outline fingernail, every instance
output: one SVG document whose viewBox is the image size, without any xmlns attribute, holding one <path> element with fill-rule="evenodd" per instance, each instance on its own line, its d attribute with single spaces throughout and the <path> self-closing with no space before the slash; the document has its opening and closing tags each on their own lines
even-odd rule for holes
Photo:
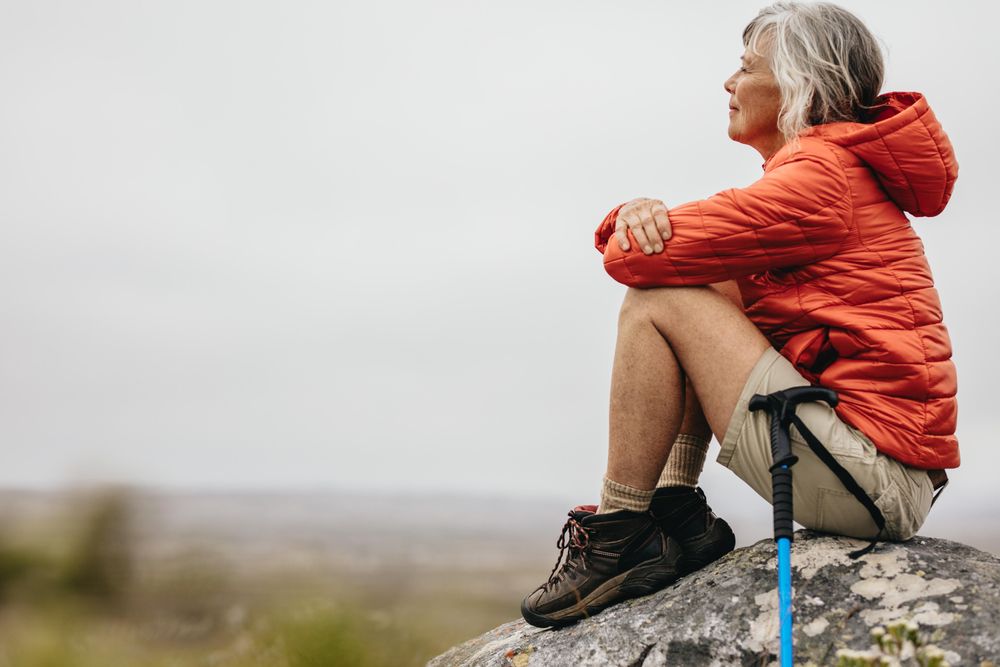
<svg viewBox="0 0 1000 667">
<path fill-rule="evenodd" d="M 661 252 L 663 250 L 663 246 L 659 244 L 657 244 L 655 248 L 656 253 L 657 252 Z"/>
<path fill-rule="evenodd" d="M 670 238 L 670 234 L 666 232 L 662 234 L 662 237 L 665 241 L 666 240 Z"/>
<path fill-rule="evenodd" d="M 649 254 L 653 253 L 652 252 L 651 246 L 647 245 L 643 247 L 644 253 Z"/>
</svg>

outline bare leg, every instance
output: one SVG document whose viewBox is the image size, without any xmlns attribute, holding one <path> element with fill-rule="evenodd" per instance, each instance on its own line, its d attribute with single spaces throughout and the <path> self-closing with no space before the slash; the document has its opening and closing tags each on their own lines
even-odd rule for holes
<svg viewBox="0 0 1000 667">
<path fill-rule="evenodd" d="M 694 490 L 671 495 L 679 503 L 666 511 L 652 509 L 653 491 L 686 414 L 690 428 L 709 428 L 719 435 L 726 426 L 747 377 L 769 344 L 736 304 L 711 287 L 629 289 L 621 310 L 612 378 L 608 467 L 597 513 L 580 507 L 570 512 L 558 544 L 567 554 L 561 571 L 558 562 L 548 580 L 522 601 L 522 613 L 528 622 L 541 627 L 567 624 L 621 599 L 651 592 L 676 580 L 684 571 L 709 563 L 733 548 L 734 538 L 726 522 L 716 519 L 704 502 L 698 502 Z M 688 379 L 700 398 L 699 402 L 686 389 Z M 680 522 L 673 519 L 687 507 L 690 511 Z"/>
<path fill-rule="evenodd" d="M 606 476 L 610 479 L 637 489 L 654 489 L 686 412 L 692 428 L 697 426 L 698 416 L 692 405 L 689 412 L 686 407 L 685 376 L 697 391 L 700 406 L 709 427 L 721 439 L 750 370 L 769 344 L 736 304 L 718 291 L 709 287 L 672 287 L 645 289 L 629 288 L 621 310 L 611 389 L 608 467 Z"/>
<path fill-rule="evenodd" d="M 657 488 L 674 488 L 685 487 L 693 489 L 697 486 L 707 458 L 712 434 L 698 402 L 696 393 L 689 380 L 685 379 L 685 394 L 684 415 L 679 432 L 673 443 L 666 463 L 657 482 Z"/>
<path fill-rule="evenodd" d="M 609 442 L 607 478 L 638 489 L 653 489 L 669 454 L 669 450 L 678 432 L 685 400 L 683 373 L 668 343 L 650 322 L 643 322 L 624 304 L 620 316 L 612 375 L 609 417 Z"/>
<path fill-rule="evenodd" d="M 705 417 L 695 391 L 689 379 L 685 378 L 686 385 L 684 395 L 684 409 L 683 418 L 679 429 L 679 433 L 691 434 L 704 439 L 710 439 L 712 435 L 711 429 Z"/>
<path fill-rule="evenodd" d="M 682 423 L 680 427 L 680 433 L 691 434 L 708 440 L 712 435 L 711 429 L 705 417 L 699 401 L 688 377 L 686 380 L 684 414 Z M 739 289 L 734 281 L 721 282 L 709 286 L 714 290 L 724 295 L 742 311 L 742 303 Z"/>
</svg>

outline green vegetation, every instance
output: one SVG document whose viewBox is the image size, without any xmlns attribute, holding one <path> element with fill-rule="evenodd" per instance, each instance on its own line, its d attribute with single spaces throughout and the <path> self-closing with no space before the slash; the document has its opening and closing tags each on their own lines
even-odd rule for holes
<svg viewBox="0 0 1000 667">
<path fill-rule="evenodd" d="M 471 571 L 456 575 L 446 572 L 374 569 L 365 576 L 299 568 L 289 572 L 262 562 L 259 570 L 230 562 L 225 556 L 193 543 L 170 557 L 150 558 L 137 539 L 133 497 L 126 491 L 112 489 L 92 496 L 68 509 L 68 519 L 34 527 L 25 536 L 0 525 L 0 667 L 245 667 L 416 667 L 451 646 L 515 617 L 518 603 L 502 580 L 491 588 L 482 586 L 483 572 Z"/>
<path fill-rule="evenodd" d="M 948 667 L 944 651 L 931 644 L 927 644 L 916 623 L 906 620 L 899 620 L 884 627 L 879 626 L 871 630 L 873 645 L 869 650 L 863 651 L 841 650 L 837 651 L 838 667 L 900 666 L 911 665 L 922 667 Z"/>
</svg>

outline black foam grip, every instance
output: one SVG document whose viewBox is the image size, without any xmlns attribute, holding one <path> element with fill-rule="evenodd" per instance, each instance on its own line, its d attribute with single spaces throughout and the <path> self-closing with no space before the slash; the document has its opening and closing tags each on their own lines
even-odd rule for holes
<svg viewBox="0 0 1000 667">
<path fill-rule="evenodd" d="M 783 427 L 777 415 L 772 414 L 770 428 L 772 461 L 774 465 L 785 464 L 791 464 L 792 453 L 791 452 L 791 444 L 788 432 L 787 427 Z"/>
<path fill-rule="evenodd" d="M 781 457 L 783 453 L 781 450 L 782 446 L 783 434 L 781 424 L 778 415 L 772 413 L 770 421 L 770 441 L 772 457 L 772 462 L 777 462 Z"/>
<path fill-rule="evenodd" d="M 803 386 L 786 389 L 782 393 L 785 399 L 795 405 L 803 402 L 818 401 L 824 401 L 834 408 L 838 403 L 838 396 L 834 391 L 818 386 Z"/>
<path fill-rule="evenodd" d="M 776 540 L 782 537 L 792 539 L 793 529 L 793 510 L 792 473 L 789 468 L 782 467 L 772 470 L 772 497 L 774 524 L 774 536 Z"/>
<path fill-rule="evenodd" d="M 755 411 L 769 408 L 770 404 L 767 396 L 758 394 L 754 394 L 751 398 L 748 406 L 751 411 Z"/>
</svg>

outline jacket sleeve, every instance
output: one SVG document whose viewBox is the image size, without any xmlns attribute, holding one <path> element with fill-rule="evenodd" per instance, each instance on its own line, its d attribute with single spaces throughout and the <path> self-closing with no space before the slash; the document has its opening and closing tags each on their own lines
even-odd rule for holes
<svg viewBox="0 0 1000 667">
<path fill-rule="evenodd" d="M 622 251 L 613 236 L 619 205 L 604 218 L 595 235 L 595 245 L 604 256 L 604 267 L 617 282 L 636 287 L 703 285 L 741 277 L 766 270 L 805 265 L 827 258 L 836 253 L 852 229 L 853 208 L 845 171 L 828 147 L 824 152 L 801 150 L 770 170 L 758 181 L 745 188 L 725 190 L 706 199 L 683 204 L 668 210 L 672 233 L 662 252 L 644 255 L 629 231 L 630 251 Z"/>
</svg>

